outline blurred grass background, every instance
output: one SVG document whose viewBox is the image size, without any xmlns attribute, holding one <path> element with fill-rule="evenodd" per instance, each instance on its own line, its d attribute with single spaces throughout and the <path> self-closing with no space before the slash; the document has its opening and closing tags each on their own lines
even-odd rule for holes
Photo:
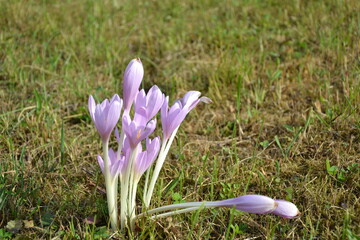
<svg viewBox="0 0 360 240">
<path fill-rule="evenodd" d="M 214 104 L 197 107 L 184 122 L 158 181 L 152 207 L 183 201 L 219 200 L 250 193 L 261 194 L 294 202 L 302 213 L 301 219 L 285 220 L 269 215 L 260 216 L 228 210 L 215 209 L 153 221 L 147 220 L 137 222 L 137 239 L 360 239 L 360 166 L 360 75 L 360 1 L 356 0 L 273 0 L 263 1 L 257 0 L 111 1 L 71 0 L 57 1 L 24 0 L 0 1 L 0 239 L 104 239 L 112 235 L 103 227 L 107 225 L 106 198 L 103 192 L 103 179 L 96 161 L 96 154 L 101 152 L 100 141 L 87 112 L 87 99 L 90 93 L 100 100 L 121 92 L 122 75 L 127 64 L 133 57 L 141 57 L 145 70 L 143 85 L 145 89 L 156 83 L 173 101 L 189 90 L 198 90 L 213 100 Z M 26 220 L 32 222 L 33 226 L 22 226 L 12 232 L 7 227 L 12 220 Z M 97 224 L 88 224 L 83 220 L 96 216 Z M 119 233 L 112 236 L 118 240 L 126 237 Z"/>
</svg>

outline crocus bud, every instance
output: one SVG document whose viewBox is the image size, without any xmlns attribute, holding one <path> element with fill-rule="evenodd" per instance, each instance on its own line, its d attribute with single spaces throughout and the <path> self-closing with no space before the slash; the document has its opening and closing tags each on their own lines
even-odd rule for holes
<svg viewBox="0 0 360 240">
<path fill-rule="evenodd" d="M 143 64 L 142 66 L 141 60 L 139 58 L 131 60 L 126 69 L 124 75 L 123 87 L 124 109 L 127 112 L 129 112 L 132 104 L 135 98 L 142 80 L 144 73 Z"/>
<path fill-rule="evenodd" d="M 283 200 L 274 200 L 276 201 L 278 205 L 276 209 L 272 212 L 274 214 L 282 217 L 292 219 L 290 218 L 295 218 L 301 215 L 297 207 L 293 203 Z"/>
<path fill-rule="evenodd" d="M 116 93 L 110 101 L 106 99 L 100 104 L 96 104 L 94 98 L 90 95 L 88 103 L 88 108 L 92 119 L 103 141 L 105 141 L 109 139 L 111 133 L 119 120 L 122 106 L 122 101 Z"/>
<path fill-rule="evenodd" d="M 234 207 L 238 210 L 250 213 L 261 214 L 265 214 L 274 211 L 278 204 L 272 199 L 266 196 L 260 195 L 246 195 L 231 199 L 229 199 L 218 202 L 220 206 L 226 207 L 230 207 L 230 208 Z"/>
</svg>

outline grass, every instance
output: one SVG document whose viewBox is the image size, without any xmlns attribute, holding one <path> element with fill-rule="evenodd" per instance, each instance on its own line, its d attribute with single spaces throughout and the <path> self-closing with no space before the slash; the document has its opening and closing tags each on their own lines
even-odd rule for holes
<svg viewBox="0 0 360 240">
<path fill-rule="evenodd" d="M 199 107 L 190 114 L 180 129 L 177 139 L 165 164 L 154 192 L 153 207 L 178 201 L 218 200 L 250 193 L 262 194 L 294 202 L 302 213 L 301 219 L 285 220 L 269 215 L 260 216 L 229 210 L 212 209 L 155 221 L 138 221 L 136 238 L 144 239 L 360 239 L 360 223 L 360 114 L 360 2 L 356 0 L 303 1 L 299 0 L 189 1 L 91 1 L 87 0 L 63 1 L 0 1 L 0 162 L 0 239 L 106 239 L 112 235 L 106 230 L 107 220 L 106 198 L 103 191 L 104 181 L 96 161 L 96 154 L 101 152 L 100 141 L 90 120 L 86 107 L 88 95 L 92 94 L 99 100 L 121 92 L 122 73 L 128 62 L 135 57 L 141 57 L 145 68 L 144 89 L 156 84 L 173 100 L 189 90 L 198 90 L 213 100 L 213 104 Z M 15 223 L 20 224 L 16 233 L 5 228 Z M 97 224 L 87 224 L 84 220 L 96 216 Z M 126 236 L 117 233 L 111 237 L 120 239 Z"/>
</svg>

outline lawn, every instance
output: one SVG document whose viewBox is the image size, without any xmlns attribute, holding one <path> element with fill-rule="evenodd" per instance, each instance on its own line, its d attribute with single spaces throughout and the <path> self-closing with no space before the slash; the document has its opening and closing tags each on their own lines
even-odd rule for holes
<svg viewBox="0 0 360 240">
<path fill-rule="evenodd" d="M 95 156 L 101 153 L 101 144 L 87 109 L 87 99 L 91 93 L 98 101 L 116 94 L 122 95 L 123 70 L 132 58 L 141 57 L 145 71 L 142 88 L 148 89 L 155 84 L 173 101 L 189 90 L 197 90 L 213 100 L 212 104 L 201 104 L 189 114 L 182 125 L 162 170 L 154 192 L 152 207 L 185 201 L 221 200 L 246 194 L 260 194 L 296 203 L 301 213 L 300 218 L 289 220 L 271 215 L 257 215 L 240 212 L 233 209 L 209 209 L 156 220 L 144 219 L 136 222 L 135 238 L 142 239 L 360 239 L 360 0 L 269 0 L 129 1 L 113 0 L 93 1 L 89 0 L 63 1 L 18 0 L 10 1 L 0 0 L 0 239 L 124 239 L 129 237 L 128 233 L 111 233 L 107 231 L 108 217 L 104 180 Z"/>
</svg>

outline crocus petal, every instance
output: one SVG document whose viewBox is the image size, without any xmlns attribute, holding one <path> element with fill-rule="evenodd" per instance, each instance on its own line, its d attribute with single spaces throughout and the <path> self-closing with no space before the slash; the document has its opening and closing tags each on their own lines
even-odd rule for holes
<svg viewBox="0 0 360 240">
<path fill-rule="evenodd" d="M 90 115 L 93 121 L 94 121 L 94 116 L 96 104 L 94 98 L 93 99 L 92 95 L 90 95 L 88 101 L 88 107 Z"/>
<path fill-rule="evenodd" d="M 126 69 L 124 74 L 123 89 L 124 104 L 124 108 L 127 112 L 130 111 L 131 106 L 134 100 L 142 80 L 144 73 L 143 64 L 142 66 L 141 60 L 139 58 L 131 60 Z"/>
<path fill-rule="evenodd" d="M 143 173 L 148 169 L 155 160 L 159 151 L 160 147 L 160 139 L 161 138 L 157 137 L 152 140 L 151 139 L 147 139 L 146 144 L 146 151 L 139 153 L 135 163 L 135 170 L 138 178 L 140 178 Z"/>
<path fill-rule="evenodd" d="M 201 101 L 207 103 L 211 102 L 210 98 L 204 97 L 200 98 L 201 93 L 197 91 L 188 91 L 184 96 L 184 97 L 175 101 L 174 105 L 169 108 L 168 105 L 168 96 L 165 100 L 161 109 L 161 116 L 162 124 L 164 135 L 164 140 L 168 139 L 175 129 L 178 128 L 181 123 L 185 118 L 190 111 Z"/>
<path fill-rule="evenodd" d="M 115 127 L 115 129 L 114 134 L 118 143 L 120 143 L 120 136 L 119 131 L 117 127 Z"/>
<path fill-rule="evenodd" d="M 141 107 L 146 106 L 146 94 L 144 89 L 143 89 L 139 91 L 136 96 L 134 103 L 134 107 L 135 113 L 139 111 Z"/>
<path fill-rule="evenodd" d="M 105 121 L 107 125 L 106 132 L 106 134 L 110 135 L 110 134 L 116 125 L 120 117 L 121 112 L 122 102 L 116 101 L 114 101 L 110 106 L 108 112 L 108 114 Z"/>
<path fill-rule="evenodd" d="M 101 156 L 99 155 L 98 154 L 97 158 L 99 165 L 101 169 L 102 173 L 104 173 L 104 162 Z"/>
<path fill-rule="evenodd" d="M 289 218 L 289 219 L 298 217 L 300 214 L 300 213 L 297 207 L 293 203 L 283 200 L 275 200 L 278 205 L 276 209 L 272 212 L 274 214 L 285 218 Z"/>
<path fill-rule="evenodd" d="M 165 99 L 161 108 L 161 115 L 162 129 L 164 134 L 164 138 L 167 139 L 169 137 L 168 134 L 169 133 L 168 128 L 168 121 L 167 123 L 168 115 L 168 106 L 169 98 L 168 95 Z"/>
<path fill-rule="evenodd" d="M 197 101 L 201 94 L 199 91 L 190 91 L 186 93 L 182 99 L 180 99 L 184 107 L 185 106 L 190 106 L 196 101 Z"/>
<path fill-rule="evenodd" d="M 122 101 L 116 93 L 112 98 L 110 102 L 106 99 L 100 104 L 96 104 L 92 96 L 89 97 L 88 106 L 91 117 L 103 141 L 107 140 L 109 138 L 112 131 L 116 125 L 120 117 L 121 110 L 122 106 Z"/>
<path fill-rule="evenodd" d="M 273 211 L 274 211 L 278 204 L 272 199 L 266 196 L 260 195 L 245 195 L 235 198 L 221 201 L 221 203 L 218 203 L 225 207 L 234 207 L 238 210 L 239 210 L 250 213 L 263 214 L 269 213 Z"/>
<path fill-rule="evenodd" d="M 153 132 L 154 132 L 154 131 L 156 127 L 156 119 L 152 120 L 146 125 L 145 130 L 141 132 L 140 137 L 137 136 L 139 142 L 146 138 Z"/>
<path fill-rule="evenodd" d="M 119 172 L 120 174 L 120 170 L 121 164 L 122 164 L 120 159 L 118 160 L 114 163 L 112 165 L 110 171 L 111 175 L 114 177 L 118 176 Z"/>
<path fill-rule="evenodd" d="M 117 161 L 117 155 L 113 149 L 111 147 L 108 152 L 109 157 L 110 161 L 110 165 L 112 165 L 116 163 Z"/>
<path fill-rule="evenodd" d="M 206 103 L 207 104 L 212 103 L 212 100 L 210 98 L 206 97 L 202 97 L 201 96 L 200 101 Z"/>
<path fill-rule="evenodd" d="M 130 116 L 124 114 L 122 124 L 123 122 L 123 127 L 124 131 L 132 149 L 134 149 L 142 140 L 146 138 L 155 130 L 156 124 L 156 119 L 152 120 L 145 126 L 135 121 L 131 121 Z"/>
<path fill-rule="evenodd" d="M 135 121 L 144 125 L 154 117 L 158 112 L 163 104 L 165 96 L 162 93 L 159 88 L 155 85 L 149 90 L 147 94 L 146 95 L 144 90 L 141 90 L 137 95 L 135 99 L 134 106 L 135 111 L 134 120 Z"/>
<path fill-rule="evenodd" d="M 119 98 L 118 94 L 114 94 L 114 95 L 110 101 L 110 105 L 111 104 L 116 101 L 119 102 L 123 103 L 122 102 L 122 101 L 120 97 Z"/>
<path fill-rule="evenodd" d="M 145 151 L 140 153 L 139 153 L 135 162 L 135 170 L 138 178 L 146 171 L 147 167 L 147 152 Z"/>
<path fill-rule="evenodd" d="M 164 101 L 165 96 L 157 86 L 155 84 L 149 91 L 147 95 L 146 103 L 147 105 L 147 116 L 148 120 L 152 119 L 158 112 L 160 109 Z"/>
</svg>

